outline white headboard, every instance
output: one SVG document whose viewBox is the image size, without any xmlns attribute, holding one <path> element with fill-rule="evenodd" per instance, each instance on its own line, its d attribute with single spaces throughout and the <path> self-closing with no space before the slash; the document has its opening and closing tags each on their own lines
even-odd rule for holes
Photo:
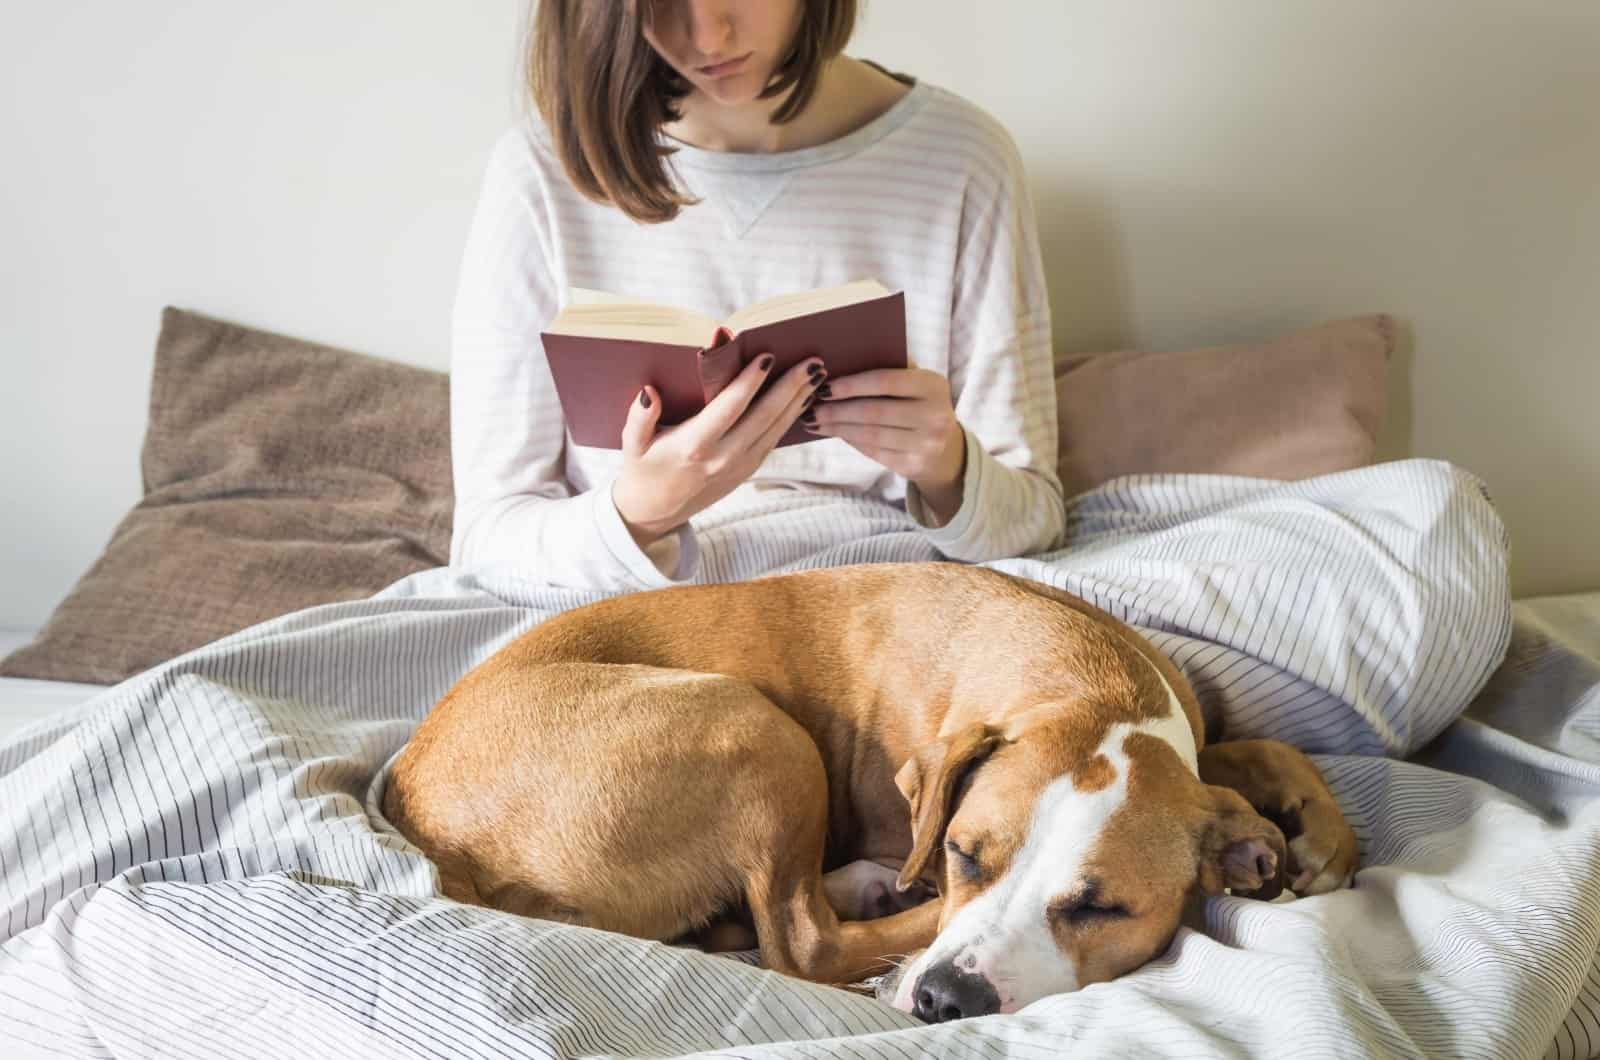
<svg viewBox="0 0 1600 1060">
<path fill-rule="evenodd" d="M 1346 314 L 1385 309 L 1409 323 L 1413 340 L 1396 365 L 1394 413 L 1382 454 L 1446 457 L 1485 476 L 1512 530 L 1518 594 L 1600 587 L 1600 123 L 1600 6 L 1589 0 L 1027 0 L 870 0 L 852 51 L 957 90 L 992 111 L 1013 130 L 1031 170 L 1061 350 L 1178 346 L 1248 339 Z M 0 523 L 0 625 L 37 625 L 89 564 L 140 491 L 138 457 L 158 311 L 166 303 L 409 362 L 444 368 L 455 270 L 488 147 L 510 118 L 521 0 L 385 4 L 292 0 L 270 5 L 149 0 L 139 4 L 26 5 L 11 16 L 0 118 L 8 194 L 0 198 L 0 330 L 6 373 L 0 389 L 0 484 L 12 515 Z"/>
</svg>

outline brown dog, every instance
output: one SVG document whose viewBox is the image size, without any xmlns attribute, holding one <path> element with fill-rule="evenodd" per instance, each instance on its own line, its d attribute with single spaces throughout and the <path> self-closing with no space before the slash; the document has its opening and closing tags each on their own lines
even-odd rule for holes
<svg viewBox="0 0 1600 1060">
<path fill-rule="evenodd" d="M 661 940 L 677 939 L 746 906 L 767 967 L 820 982 L 849 983 L 887 970 L 893 959 L 927 949 L 905 968 L 893 1003 L 930 1021 L 1016 1009 L 1041 996 L 1112 978 L 1144 963 L 1168 946 L 1189 895 L 1233 889 L 1272 896 L 1286 870 L 1293 890 L 1310 895 L 1345 885 L 1355 868 L 1356 840 L 1315 765 L 1286 744 L 1252 740 L 1206 747 L 1197 699 L 1180 672 L 1131 628 L 1070 594 L 982 567 L 944 562 L 838 567 L 729 584 L 667 588 L 615 597 L 553 616 L 467 673 L 430 713 L 395 762 L 383 802 L 386 816 L 437 863 L 443 892 L 454 899 Z M 916 895 L 920 880 L 943 896 L 902 909 L 889 888 Z"/>
</svg>

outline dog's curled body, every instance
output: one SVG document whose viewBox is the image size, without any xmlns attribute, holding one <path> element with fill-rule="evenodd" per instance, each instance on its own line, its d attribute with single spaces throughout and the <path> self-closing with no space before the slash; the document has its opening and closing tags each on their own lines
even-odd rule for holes
<svg viewBox="0 0 1600 1060">
<path fill-rule="evenodd" d="M 940 769 L 969 773 L 989 750 L 1027 732 L 1049 733 L 1050 772 L 1086 768 L 1111 730 L 1181 710 L 1178 730 L 1204 745 L 1200 707 L 1183 675 L 1131 628 L 1069 594 L 981 567 L 931 562 L 838 567 L 724 585 L 688 586 L 618 596 L 558 614 L 511 642 L 460 679 L 428 715 L 393 765 L 384 800 L 385 815 L 436 862 L 448 897 L 653 939 L 674 940 L 746 901 L 768 967 L 820 981 L 850 982 L 884 970 L 894 959 L 929 945 L 949 914 L 942 836 L 961 782 Z M 860 859 L 899 869 L 902 888 L 918 878 L 940 885 L 946 896 L 879 919 L 846 922 L 829 906 L 822 873 Z M 1017 806 L 1018 828 L 1026 828 L 1030 805 Z"/>
</svg>

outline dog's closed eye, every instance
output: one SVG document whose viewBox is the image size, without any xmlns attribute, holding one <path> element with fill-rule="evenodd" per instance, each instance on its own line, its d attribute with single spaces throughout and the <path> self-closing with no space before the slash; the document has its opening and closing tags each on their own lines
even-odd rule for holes
<svg viewBox="0 0 1600 1060">
<path fill-rule="evenodd" d="M 984 874 L 982 867 L 978 859 L 981 852 L 981 844 L 974 845 L 971 852 L 965 851 L 955 840 L 946 840 L 945 849 L 952 855 L 959 870 L 966 879 L 976 882 L 982 879 Z"/>
<path fill-rule="evenodd" d="M 1051 921 L 1064 921 L 1076 926 L 1128 918 L 1131 914 L 1126 906 L 1108 899 L 1101 893 L 1098 881 L 1090 879 L 1074 896 L 1052 903 L 1048 910 Z"/>
</svg>

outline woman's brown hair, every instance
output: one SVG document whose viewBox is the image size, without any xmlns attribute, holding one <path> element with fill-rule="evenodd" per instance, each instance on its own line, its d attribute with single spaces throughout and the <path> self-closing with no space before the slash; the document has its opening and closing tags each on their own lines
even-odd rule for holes
<svg viewBox="0 0 1600 1060">
<path fill-rule="evenodd" d="M 650 45 L 642 33 L 658 7 L 674 0 L 538 0 L 525 53 L 525 81 L 571 181 L 587 197 L 612 204 L 640 223 L 672 220 L 682 206 L 695 203 L 671 181 L 664 159 L 676 150 L 657 141 L 659 127 L 682 116 L 677 104 L 691 87 Z M 792 120 L 810 102 L 825 63 L 842 52 L 856 25 L 857 0 L 801 0 L 801 18 L 789 54 L 759 98 L 771 99 L 794 87 L 793 94 L 772 114 L 775 125 Z"/>
</svg>

